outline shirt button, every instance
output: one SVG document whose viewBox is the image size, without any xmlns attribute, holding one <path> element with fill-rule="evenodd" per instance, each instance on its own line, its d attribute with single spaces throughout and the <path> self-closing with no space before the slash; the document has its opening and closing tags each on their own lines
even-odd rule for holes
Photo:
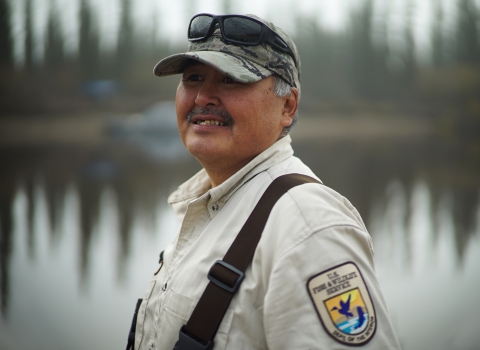
<svg viewBox="0 0 480 350">
<path fill-rule="evenodd" d="M 166 283 L 162 286 L 162 290 L 165 291 L 167 288 L 167 283 Z"/>
<path fill-rule="evenodd" d="M 219 207 L 218 204 L 215 204 L 211 207 L 213 211 L 217 211 Z"/>
</svg>

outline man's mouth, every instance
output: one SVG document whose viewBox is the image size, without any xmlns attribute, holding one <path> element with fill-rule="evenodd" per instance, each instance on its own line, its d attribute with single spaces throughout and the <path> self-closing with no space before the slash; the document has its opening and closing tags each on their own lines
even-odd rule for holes
<svg viewBox="0 0 480 350">
<path fill-rule="evenodd" d="M 221 110 L 210 108 L 197 107 L 190 112 L 187 116 L 187 121 L 194 124 L 199 125 L 224 126 L 231 126 L 234 124 L 234 120 L 228 112 Z"/>
<path fill-rule="evenodd" d="M 216 120 L 199 120 L 195 122 L 194 123 L 194 124 L 201 125 L 208 125 L 221 126 L 225 126 L 226 124 L 226 123 Z"/>
</svg>

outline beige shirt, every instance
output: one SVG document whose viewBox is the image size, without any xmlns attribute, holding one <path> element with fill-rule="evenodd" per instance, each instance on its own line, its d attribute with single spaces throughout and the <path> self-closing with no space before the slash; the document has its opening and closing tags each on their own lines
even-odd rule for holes
<svg viewBox="0 0 480 350">
<path fill-rule="evenodd" d="M 335 349 L 352 348 L 341 342 L 344 333 L 338 332 L 337 336 L 330 334 L 325 323 L 331 322 L 325 315 L 321 316 L 322 300 L 316 305 L 314 299 L 323 294 L 320 280 L 313 280 L 317 285 L 310 283 L 315 276 L 327 279 L 326 271 L 351 261 L 357 266 L 370 295 L 363 298 L 370 298 L 375 310 L 374 332 L 369 342 L 360 347 L 367 349 L 399 349 L 375 274 L 371 239 L 356 209 L 343 197 L 326 186 L 315 184 L 305 184 L 293 188 L 278 201 L 272 211 L 244 280 L 225 315 L 214 340 L 214 350 L 229 349 Z M 316 177 L 309 168 L 293 155 L 288 136 L 281 139 L 254 159 L 242 169 L 219 186 L 212 188 L 206 172 L 202 170 L 181 186 L 168 199 L 182 224 L 177 236 L 164 252 L 164 265 L 150 283 L 139 311 L 136 330 L 135 349 L 151 349 L 172 350 L 177 340 L 180 328 L 186 323 L 208 282 L 207 274 L 213 263 L 223 257 L 268 185 L 281 174 L 298 173 Z M 343 285 L 350 283 L 342 280 Z"/>
</svg>

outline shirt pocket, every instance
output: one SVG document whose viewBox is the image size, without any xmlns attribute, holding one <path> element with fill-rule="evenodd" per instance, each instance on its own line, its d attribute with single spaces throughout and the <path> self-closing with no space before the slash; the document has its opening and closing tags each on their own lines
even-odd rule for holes
<svg viewBox="0 0 480 350">
<path fill-rule="evenodd" d="M 165 313 L 164 315 L 166 323 L 170 325 L 175 325 L 176 329 L 179 331 L 182 326 L 186 324 L 198 301 L 179 293 L 171 288 L 170 292 L 171 294 L 165 308 Z M 224 316 L 214 339 L 214 350 L 221 350 L 226 349 L 226 347 L 234 314 L 233 309 L 228 308 Z"/>
</svg>

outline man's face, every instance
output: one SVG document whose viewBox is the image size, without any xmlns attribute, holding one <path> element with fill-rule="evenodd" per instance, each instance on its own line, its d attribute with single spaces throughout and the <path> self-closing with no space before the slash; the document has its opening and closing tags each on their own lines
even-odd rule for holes
<svg viewBox="0 0 480 350">
<path fill-rule="evenodd" d="M 177 119 L 180 136 L 189 152 L 197 158 L 207 171 L 214 182 L 212 174 L 216 173 L 223 179 L 220 183 L 232 175 L 256 156 L 271 145 L 279 138 L 283 128 L 291 124 L 293 114 L 285 108 L 285 98 L 278 98 L 273 91 L 273 76 L 254 83 L 238 83 L 210 66 L 200 63 L 196 63 L 186 68 L 181 81 L 177 89 L 176 100 Z"/>
</svg>

